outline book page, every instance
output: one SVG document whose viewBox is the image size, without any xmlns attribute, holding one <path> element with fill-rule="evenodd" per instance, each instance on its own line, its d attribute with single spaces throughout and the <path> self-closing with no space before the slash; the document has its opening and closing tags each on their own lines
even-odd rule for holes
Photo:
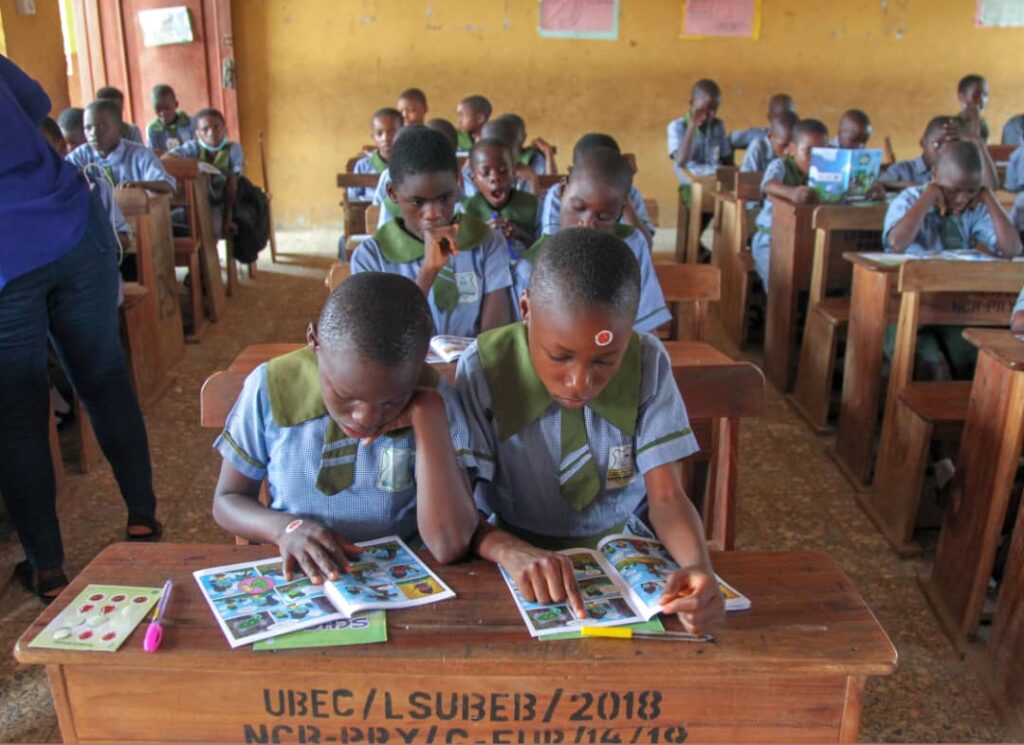
<svg viewBox="0 0 1024 745">
<path fill-rule="evenodd" d="M 355 544 L 365 549 L 361 556 L 350 563 L 349 572 L 337 580 L 325 583 L 325 591 L 338 608 L 350 615 L 360 610 L 409 608 L 455 597 L 455 593 L 415 555 L 397 535 Z"/>
<path fill-rule="evenodd" d="M 570 558 L 588 616 L 580 619 L 566 602 L 545 604 L 525 600 L 507 572 L 499 566 L 502 575 L 508 585 L 522 617 L 532 637 L 576 631 L 585 626 L 613 626 L 634 623 L 647 619 L 640 618 L 623 595 L 620 587 L 611 577 L 607 567 L 597 553 L 586 549 L 571 549 L 560 552 Z"/>
<path fill-rule="evenodd" d="M 447 363 L 456 361 L 473 342 L 475 339 L 468 337 L 464 337 L 444 335 L 438 335 L 431 338 L 427 361 L 430 363 L 432 358 Z"/>
</svg>

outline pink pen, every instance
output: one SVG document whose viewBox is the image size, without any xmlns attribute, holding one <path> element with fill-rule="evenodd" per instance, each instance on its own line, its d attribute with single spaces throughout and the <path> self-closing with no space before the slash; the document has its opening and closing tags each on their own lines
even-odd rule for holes
<svg viewBox="0 0 1024 745">
<path fill-rule="evenodd" d="M 162 592 L 161 597 L 154 611 L 152 620 L 148 626 L 143 641 L 143 650 L 146 652 L 155 652 L 159 647 L 163 637 L 163 631 L 162 624 L 167 606 L 173 587 L 172 579 L 168 579 L 165 583 Z"/>
</svg>

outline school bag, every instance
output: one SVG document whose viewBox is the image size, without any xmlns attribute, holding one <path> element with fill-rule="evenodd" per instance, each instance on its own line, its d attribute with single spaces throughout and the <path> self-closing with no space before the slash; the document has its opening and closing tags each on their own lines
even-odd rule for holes
<svg viewBox="0 0 1024 745">
<path fill-rule="evenodd" d="M 233 214 L 233 218 L 239 230 L 231 242 L 235 259 L 240 262 L 248 264 L 256 261 L 259 253 L 268 243 L 270 230 L 268 201 L 265 193 L 244 176 L 238 176 L 237 181 L 237 191 Z"/>
</svg>

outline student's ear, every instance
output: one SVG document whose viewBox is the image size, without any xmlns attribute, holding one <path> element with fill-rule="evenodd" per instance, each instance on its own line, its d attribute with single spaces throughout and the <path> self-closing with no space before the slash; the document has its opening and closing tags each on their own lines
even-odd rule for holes
<svg viewBox="0 0 1024 745">
<path fill-rule="evenodd" d="M 394 189 L 394 182 L 389 180 L 386 186 L 386 191 L 387 195 L 391 200 L 397 204 L 398 200 L 396 193 Z"/>
<path fill-rule="evenodd" d="M 314 352 L 318 351 L 320 344 L 318 337 L 317 322 L 311 322 L 308 326 L 306 334 L 306 340 L 307 344 Z"/>
<path fill-rule="evenodd" d="M 519 307 L 523 323 L 528 325 L 530 304 L 529 300 L 528 289 L 524 290 L 519 300 Z"/>
</svg>

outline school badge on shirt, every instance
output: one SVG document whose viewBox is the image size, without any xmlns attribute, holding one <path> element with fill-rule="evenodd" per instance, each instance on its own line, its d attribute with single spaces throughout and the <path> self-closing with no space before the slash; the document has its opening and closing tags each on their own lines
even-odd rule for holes
<svg viewBox="0 0 1024 745">
<path fill-rule="evenodd" d="M 380 462 L 377 488 L 383 491 L 394 492 L 399 492 L 412 487 L 414 483 L 414 451 L 410 448 L 392 447 L 383 448 L 380 455 Z"/>
<path fill-rule="evenodd" d="M 609 451 L 608 467 L 606 479 L 606 489 L 612 489 L 622 488 L 631 482 L 635 473 L 633 461 L 633 444 L 626 444 L 611 447 Z"/>
<path fill-rule="evenodd" d="M 479 291 L 478 276 L 473 272 L 455 272 L 455 279 L 459 297 L 459 303 L 472 303 L 479 301 Z"/>
</svg>

